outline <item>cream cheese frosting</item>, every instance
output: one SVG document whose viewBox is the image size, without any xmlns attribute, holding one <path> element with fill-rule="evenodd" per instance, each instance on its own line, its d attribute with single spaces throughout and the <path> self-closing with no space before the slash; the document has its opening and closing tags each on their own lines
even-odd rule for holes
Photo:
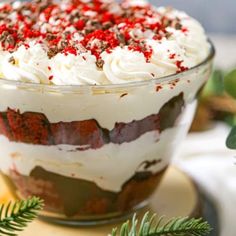
<svg viewBox="0 0 236 236">
<path fill-rule="evenodd" d="M 200 23 L 183 12 L 171 8 L 163 7 L 156 8 L 143 0 L 126 0 L 119 3 L 111 1 L 81 1 L 63 0 L 61 4 L 51 0 L 40 2 L 24 3 L 16 2 L 12 5 L 1 3 L 0 12 L 7 15 L 5 19 L 0 20 L 0 76 L 6 79 L 27 82 L 56 85 L 93 85 L 116 84 L 153 79 L 181 72 L 199 64 L 208 56 L 210 47 L 204 30 Z"/>
</svg>

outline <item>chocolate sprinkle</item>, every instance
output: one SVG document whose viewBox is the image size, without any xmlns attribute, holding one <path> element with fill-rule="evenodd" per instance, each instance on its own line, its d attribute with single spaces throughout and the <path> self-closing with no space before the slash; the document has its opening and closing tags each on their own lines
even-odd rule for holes
<svg viewBox="0 0 236 236">
<path fill-rule="evenodd" d="M 55 0 L 33 0 L 29 2 L 21 2 L 17 7 L 12 5 L 13 3 L 7 3 L 0 7 L 0 42 L 3 49 L 10 52 L 14 52 L 22 45 L 29 47 L 31 41 L 42 44 L 50 59 L 58 53 L 79 55 L 85 51 L 90 53 L 96 57 L 98 68 L 102 68 L 104 63 L 101 59 L 101 55 L 105 50 L 108 54 L 117 47 L 122 47 L 126 46 L 130 50 L 142 53 L 145 57 L 147 62 L 149 62 L 153 52 L 147 44 L 145 40 L 145 31 L 152 31 L 154 35 L 152 39 L 159 41 L 164 37 L 169 37 L 166 27 L 171 27 L 177 29 L 182 29 L 181 20 L 177 17 L 171 18 L 167 16 L 172 10 L 170 7 L 166 12 L 161 13 L 149 5 L 136 8 L 127 5 L 123 3 L 114 2 L 94 1 L 63 0 L 59 3 Z M 141 35 L 135 33 L 136 29 Z M 112 12 L 113 8 L 118 10 Z"/>
<path fill-rule="evenodd" d="M 11 56 L 8 61 L 10 63 L 13 65 L 17 64 L 16 63 L 15 58 L 12 56 Z"/>
<path fill-rule="evenodd" d="M 47 54 L 49 58 L 51 58 L 55 56 L 59 51 L 60 50 L 56 47 L 51 47 L 53 48 L 50 48 Z"/>
<path fill-rule="evenodd" d="M 104 60 L 100 59 L 99 58 L 96 62 L 97 67 L 100 69 L 102 69 L 104 64 Z"/>
</svg>

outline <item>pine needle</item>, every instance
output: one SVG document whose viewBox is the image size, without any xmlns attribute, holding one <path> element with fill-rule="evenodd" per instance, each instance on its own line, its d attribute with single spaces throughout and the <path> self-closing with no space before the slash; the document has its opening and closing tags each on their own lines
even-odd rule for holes
<svg viewBox="0 0 236 236">
<path fill-rule="evenodd" d="M 161 227 L 160 224 L 163 219 L 163 217 L 157 220 L 156 214 L 149 217 L 149 213 L 147 212 L 141 221 L 140 227 L 136 227 L 138 222 L 135 214 L 132 220 L 132 224 L 130 228 L 129 221 L 125 222 L 121 227 L 118 235 L 118 228 L 113 229 L 111 234 L 108 236 L 204 236 L 209 235 L 210 231 L 212 230 L 210 226 L 207 222 L 202 219 L 192 219 L 187 217 L 183 218 L 175 218 L 171 220 Z"/>
<path fill-rule="evenodd" d="M 181 218 L 175 218 L 166 223 L 165 225 L 161 226 L 162 217 L 158 219 L 155 214 L 150 217 L 148 211 L 142 218 L 140 226 L 138 228 L 138 221 L 135 213 L 130 226 L 130 222 L 128 221 L 122 224 L 118 234 L 118 228 L 113 229 L 111 234 L 108 236 L 205 236 L 209 234 L 211 230 L 211 228 L 209 224 L 201 219 Z M 14 203 L 10 203 L 0 206 L 0 236 L 17 236 L 16 232 L 24 230 L 24 228 L 38 216 L 38 212 L 43 208 L 43 201 L 39 198 L 33 197 L 26 200 L 18 201 Z"/>
<path fill-rule="evenodd" d="M 26 200 L 18 201 L 14 202 L 16 203 L 11 203 L 11 202 L 6 205 L 2 205 L 0 208 L 0 235 L 14 236 L 18 235 L 14 232 L 21 231 L 31 222 L 38 216 L 38 211 L 40 211 L 43 207 L 43 201 L 40 199 L 36 197 L 32 197 L 32 198 Z"/>
</svg>

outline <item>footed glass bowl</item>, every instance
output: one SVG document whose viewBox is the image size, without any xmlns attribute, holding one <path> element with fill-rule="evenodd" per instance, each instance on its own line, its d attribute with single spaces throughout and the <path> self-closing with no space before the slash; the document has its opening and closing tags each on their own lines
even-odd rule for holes
<svg viewBox="0 0 236 236">
<path fill-rule="evenodd" d="M 142 82 L 137 82 L 118 85 L 94 86 L 56 86 L 32 84 L 0 79 L 0 168 L 12 192 L 19 198 L 26 198 L 33 195 L 41 197 L 45 202 L 45 209 L 40 215 L 48 220 L 61 223 L 78 225 L 95 224 L 111 220 L 131 212 L 145 205 L 152 194 L 159 184 L 177 148 L 186 135 L 192 120 L 196 105 L 196 95 L 210 76 L 214 52 L 213 45 L 208 58 L 196 67 L 184 72 L 163 78 Z"/>
</svg>

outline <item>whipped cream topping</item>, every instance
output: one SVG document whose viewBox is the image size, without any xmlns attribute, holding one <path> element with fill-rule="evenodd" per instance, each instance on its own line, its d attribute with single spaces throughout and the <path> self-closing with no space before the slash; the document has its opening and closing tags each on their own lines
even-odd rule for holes
<svg viewBox="0 0 236 236">
<path fill-rule="evenodd" d="M 145 57 L 142 53 L 138 52 L 131 51 L 125 47 L 125 48 L 116 47 L 111 54 L 106 52 L 102 53 L 102 58 L 105 62 L 103 68 L 104 73 L 106 77 L 112 84 L 116 84 L 125 83 L 131 81 L 139 81 L 151 79 L 157 77 L 161 72 L 161 68 L 158 67 L 151 63 L 147 63 Z"/>
<path fill-rule="evenodd" d="M 93 85 L 116 84 L 153 79 L 185 71 L 206 59 L 210 47 L 205 33 L 200 23 L 183 12 L 170 8 L 162 7 L 156 8 L 152 6 L 145 0 L 124 0 L 119 3 L 111 0 L 85 0 L 81 1 L 73 0 L 64 0 L 59 3 L 55 0 L 35 0 L 31 2 L 0 3 L 0 13 L 4 16 L 0 21 L 0 77 L 12 80 L 36 83 L 63 85 Z"/>
<path fill-rule="evenodd" d="M 129 1 L 125 0 L 123 3 L 123 5 L 126 5 L 128 7 L 132 6 L 137 7 L 137 6 L 140 7 L 144 7 L 148 5 L 148 2 L 145 0 L 127 0 Z"/>
<path fill-rule="evenodd" d="M 102 84 L 107 83 L 103 72 L 99 70 L 96 64 L 96 57 L 88 53 L 83 53 L 77 56 L 70 54 L 66 56 L 61 53 L 59 53 L 49 61 L 50 68 L 52 77 L 50 78 L 54 84 L 59 85 L 63 85 L 68 84 L 73 85 L 98 84 Z"/>
<path fill-rule="evenodd" d="M 40 44 L 36 44 L 32 42 L 29 45 L 29 47 L 21 46 L 13 53 L 7 53 L 4 51 L 2 55 L 4 55 L 1 61 L 1 73 L 2 77 L 12 80 L 37 83 L 42 83 L 49 84 L 49 70 L 48 59 L 47 55 L 45 51 Z"/>
</svg>

